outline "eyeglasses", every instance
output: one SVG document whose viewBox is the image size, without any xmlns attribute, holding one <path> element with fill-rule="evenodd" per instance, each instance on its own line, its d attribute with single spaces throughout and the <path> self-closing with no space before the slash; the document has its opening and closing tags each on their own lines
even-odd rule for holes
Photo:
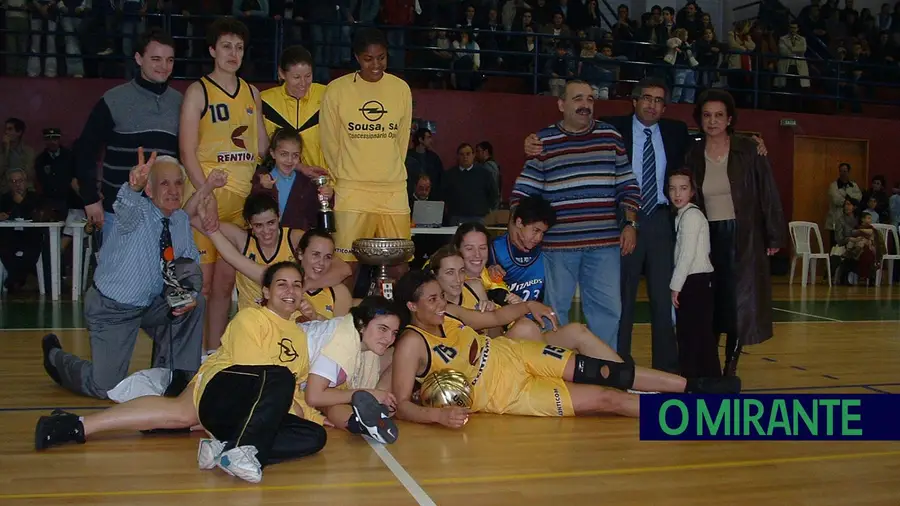
<svg viewBox="0 0 900 506">
<path fill-rule="evenodd" d="M 648 95 L 643 95 L 638 99 L 644 102 L 658 104 L 656 105 L 665 104 L 665 98 L 661 97 L 656 97 Z"/>
</svg>

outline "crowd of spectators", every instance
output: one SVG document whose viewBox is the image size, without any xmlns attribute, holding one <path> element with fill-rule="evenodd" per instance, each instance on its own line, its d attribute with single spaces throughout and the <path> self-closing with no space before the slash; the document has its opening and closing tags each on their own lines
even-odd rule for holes
<svg viewBox="0 0 900 506">
<path fill-rule="evenodd" d="M 425 86 L 477 90 L 491 77 L 520 73 L 532 92 L 558 94 L 565 79 L 577 77 L 591 83 L 599 99 L 628 95 L 629 87 L 617 81 L 634 82 L 648 75 L 664 77 L 673 89 L 672 101 L 691 103 L 700 91 L 711 86 L 728 86 L 742 107 L 787 108 L 802 106 L 802 101 L 785 99 L 778 92 L 802 93 L 811 91 L 844 97 L 854 111 L 860 110 L 859 98 L 875 99 L 877 85 L 900 78 L 900 2 L 882 5 L 879 13 L 854 9 L 854 0 L 814 0 L 795 16 L 777 0 L 761 1 L 758 14 L 751 9 L 742 10 L 749 18 L 720 29 L 692 0 L 679 10 L 653 5 L 647 13 L 632 13 L 624 3 L 612 14 L 606 3 L 595 0 L 232 0 L 112 0 L 95 4 L 87 0 L 3 0 L 3 75 L 94 77 L 133 77 L 135 68 L 131 60 L 134 36 L 152 25 L 162 25 L 179 39 L 177 77 L 197 78 L 204 72 L 208 57 L 202 38 L 213 16 L 230 15 L 239 17 L 250 27 L 252 44 L 242 73 L 253 80 L 273 80 L 278 47 L 300 43 L 314 51 L 317 82 L 329 82 L 332 69 L 352 66 L 349 43 L 354 25 L 377 24 L 398 27 L 387 30 L 391 46 L 390 67 L 406 70 L 406 79 Z"/>
</svg>

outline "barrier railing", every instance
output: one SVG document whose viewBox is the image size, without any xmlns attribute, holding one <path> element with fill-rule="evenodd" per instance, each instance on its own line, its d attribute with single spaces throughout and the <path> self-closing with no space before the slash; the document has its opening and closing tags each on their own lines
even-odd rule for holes
<svg viewBox="0 0 900 506">
<path fill-rule="evenodd" d="M 605 84 L 611 90 L 624 88 L 650 74 L 668 79 L 674 88 L 701 90 L 709 84 L 708 77 L 731 76 L 731 86 L 723 86 L 745 99 L 741 106 L 759 108 L 769 97 L 792 96 L 848 103 L 856 110 L 863 103 L 900 105 L 898 100 L 876 98 L 874 90 L 900 87 L 900 67 L 833 60 L 821 60 L 795 56 L 735 51 L 722 44 L 715 65 L 684 66 L 665 63 L 662 57 L 668 49 L 665 45 L 631 41 L 600 41 L 615 48 L 614 54 L 623 52 L 638 55 L 639 59 L 628 60 L 623 57 L 581 57 L 580 40 L 533 32 L 476 30 L 471 34 L 483 47 L 453 48 L 448 37 L 441 38 L 427 32 L 455 34 L 469 30 L 449 27 L 379 26 L 388 33 L 390 55 L 388 69 L 409 76 L 427 76 L 444 75 L 474 77 L 479 81 L 493 77 L 518 78 L 528 83 L 532 94 L 548 90 L 553 60 L 564 57 L 571 72 L 561 78 L 584 77 L 586 63 L 589 70 L 601 70 L 586 80 L 595 84 Z M 0 62 L 4 62 L 4 76 L 11 60 L 24 59 L 29 62 L 29 74 L 34 74 L 34 62 L 43 63 L 46 70 L 48 60 L 81 58 L 84 66 L 93 68 L 84 74 L 102 77 L 122 77 L 134 72 L 133 56 L 127 54 L 140 30 L 153 25 L 166 29 L 176 40 L 175 79 L 195 79 L 206 73 L 211 62 L 202 32 L 213 16 L 186 16 L 179 13 L 159 12 L 145 15 L 125 15 L 102 19 L 104 28 L 120 28 L 81 38 L 83 42 L 93 38 L 87 50 L 73 54 L 67 40 L 81 33 L 70 24 L 60 22 L 51 33 L 47 24 L 28 32 L 31 51 L 0 51 Z M 258 81 L 277 81 L 277 57 L 286 46 L 299 42 L 297 32 L 308 32 L 307 46 L 314 52 L 318 81 L 327 81 L 328 70 L 354 70 L 349 48 L 352 31 L 361 24 L 296 22 L 261 18 L 243 18 L 250 28 L 251 39 L 245 51 L 243 76 Z M 766 62 L 807 61 L 809 75 L 771 70 Z M 813 84 L 807 93 L 772 86 L 777 78 L 810 80 Z M 733 54 L 750 56 L 752 70 L 723 68 Z M 66 40 L 64 52 L 46 50 L 48 35 Z M 680 78 L 686 71 L 705 79 L 698 84 L 682 83 Z M 575 51 L 557 55 L 554 47 L 560 45 L 575 46 Z M 87 27 L 97 27 L 96 17 Z M 22 33 L 14 30 L 4 30 L 5 34 Z M 475 55 L 483 64 L 474 66 Z M 447 53 L 436 58 L 436 52 Z M 745 86 L 734 86 L 741 80 Z M 86 17 L 81 13 L 70 17 Z"/>
</svg>

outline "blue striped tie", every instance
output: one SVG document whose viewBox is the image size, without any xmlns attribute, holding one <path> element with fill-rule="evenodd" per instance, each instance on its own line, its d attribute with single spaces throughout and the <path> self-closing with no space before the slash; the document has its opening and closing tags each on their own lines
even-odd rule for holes
<svg viewBox="0 0 900 506">
<path fill-rule="evenodd" d="M 658 188 L 657 184 L 655 153 L 652 138 L 652 131 L 649 129 L 643 129 L 646 136 L 643 152 L 642 165 L 642 208 L 647 216 L 653 213 L 658 203 L 657 196 Z"/>
</svg>

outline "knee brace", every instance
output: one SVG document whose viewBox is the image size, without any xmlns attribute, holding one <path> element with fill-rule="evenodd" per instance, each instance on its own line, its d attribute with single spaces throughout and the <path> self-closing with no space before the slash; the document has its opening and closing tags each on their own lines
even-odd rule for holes
<svg viewBox="0 0 900 506">
<path fill-rule="evenodd" d="M 619 363 L 578 354 L 575 358 L 575 369 L 573 375 L 573 383 L 592 384 L 626 390 L 633 387 L 635 376 L 635 368 L 634 364 Z"/>
</svg>

